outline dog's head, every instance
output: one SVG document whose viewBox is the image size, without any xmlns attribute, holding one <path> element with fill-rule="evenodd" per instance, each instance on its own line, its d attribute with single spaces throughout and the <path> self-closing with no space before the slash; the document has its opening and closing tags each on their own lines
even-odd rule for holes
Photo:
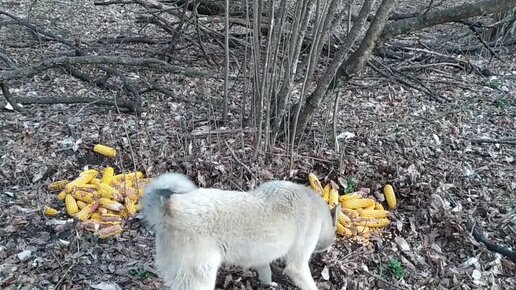
<svg viewBox="0 0 516 290">
<path fill-rule="evenodd" d="M 342 205 L 338 204 L 331 209 L 329 209 L 327 204 L 324 201 L 319 209 L 323 214 L 321 230 L 319 237 L 318 242 L 315 248 L 314 252 L 318 253 L 327 251 L 331 247 L 334 242 L 336 238 L 336 234 L 337 220 L 338 214 L 341 210 L 341 206 Z"/>
</svg>

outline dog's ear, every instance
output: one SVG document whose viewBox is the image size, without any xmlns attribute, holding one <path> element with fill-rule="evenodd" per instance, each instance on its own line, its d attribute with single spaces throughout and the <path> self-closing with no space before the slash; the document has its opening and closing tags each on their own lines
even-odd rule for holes
<svg viewBox="0 0 516 290">
<path fill-rule="evenodd" d="M 338 204 L 336 206 L 329 210 L 331 214 L 333 225 L 336 229 L 338 217 L 339 212 L 341 212 L 341 206 L 342 205 Z"/>
</svg>

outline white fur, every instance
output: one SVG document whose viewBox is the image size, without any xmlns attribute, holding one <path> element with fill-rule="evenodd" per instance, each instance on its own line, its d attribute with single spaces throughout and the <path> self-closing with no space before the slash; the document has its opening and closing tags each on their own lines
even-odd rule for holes
<svg viewBox="0 0 516 290">
<path fill-rule="evenodd" d="M 250 192 L 228 191 L 192 187 L 191 184 L 184 186 L 185 180 L 176 174 L 157 180 L 149 186 L 143 198 L 143 212 L 145 220 L 156 229 L 156 265 L 164 280 L 166 285 L 172 289 L 191 290 L 214 290 L 217 271 L 221 264 L 228 264 L 257 269 L 262 284 L 272 284 L 269 264 L 279 258 L 284 258 L 286 262 L 285 274 L 289 276 L 298 287 L 309 290 L 318 289 L 311 275 L 308 262 L 313 252 L 325 251 L 330 247 L 335 239 L 335 219 L 321 197 L 307 187 L 286 181 L 269 181 Z M 180 188 L 185 190 L 174 192 L 162 205 L 157 203 L 154 192 L 164 186 L 172 190 Z"/>
</svg>

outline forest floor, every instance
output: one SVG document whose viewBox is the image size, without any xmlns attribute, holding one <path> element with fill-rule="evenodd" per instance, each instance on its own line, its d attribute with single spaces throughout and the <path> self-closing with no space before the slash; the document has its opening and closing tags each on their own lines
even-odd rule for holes
<svg viewBox="0 0 516 290">
<path fill-rule="evenodd" d="M 286 179 L 307 184 L 306 175 L 312 171 L 322 178 L 352 178 L 357 186 L 379 191 L 385 183 L 392 183 L 400 201 L 387 234 L 374 240 L 371 247 L 359 246 L 342 237 L 326 255 L 314 255 L 311 263 L 312 273 L 320 289 L 516 289 L 516 264 L 488 250 L 474 239 L 464 224 L 471 221 L 480 227 L 498 244 L 516 249 L 516 228 L 515 207 L 516 193 L 516 49 L 507 46 L 496 49 L 501 61 L 487 54 L 455 55 L 431 45 L 439 39 L 450 39 L 470 32 L 454 25 L 444 29 L 430 29 L 391 41 L 388 45 L 414 47 L 423 42 L 425 50 L 434 50 L 453 57 L 431 67 L 420 67 L 425 61 L 434 62 L 436 55 L 414 50 L 403 52 L 414 56 L 403 62 L 377 58 L 384 64 L 417 78 L 434 92 L 433 96 L 401 85 L 394 76 L 387 78 L 368 68 L 340 93 L 338 126 L 341 154 L 335 154 L 331 121 L 332 101 L 316 116 L 302 146 L 298 147 L 292 171 L 289 166 L 290 158 L 280 144 L 270 155 L 256 159 L 253 134 L 241 128 L 238 83 L 229 108 L 231 119 L 224 127 L 217 127 L 214 120 L 223 95 L 223 81 L 133 69 L 129 76 L 141 86 L 160 85 L 169 89 L 175 98 L 156 92 L 144 94 L 144 113 L 140 116 L 119 112 L 115 108 L 90 104 L 68 105 L 29 105 L 24 115 L 0 107 L 0 289 L 158 289 L 163 283 L 154 270 L 154 236 L 143 225 L 139 216 L 126 222 L 123 234 L 101 241 L 68 221 L 64 210 L 55 218 L 44 217 L 41 212 L 45 204 L 62 209 L 62 205 L 46 187 L 51 181 L 74 178 L 82 169 L 112 166 L 118 170 L 140 170 L 151 177 L 166 171 L 178 171 L 188 174 L 202 187 L 247 190 L 268 179 Z M 93 39 L 145 32 L 152 35 L 151 28 L 141 29 L 133 20 L 131 6 L 93 6 L 91 0 L 34 6 L 31 11 L 46 15 L 50 28 L 67 32 L 85 42 Z M 104 90 L 70 77 L 61 70 L 50 70 L 31 78 L 10 83 L 15 96 L 79 96 L 113 98 L 113 93 L 124 98 L 124 92 Z M 0 47 L 19 62 L 20 66 L 65 52 L 59 44 L 48 42 L 36 49 L 27 46 L 32 40 L 22 32 L 0 27 Z M 236 267 L 223 267 L 217 283 L 218 289 L 256 289 L 256 274 Z M 220 73 L 222 68 L 208 65 L 202 53 L 190 52 L 175 56 L 174 63 Z M 99 157 L 90 150 L 97 143 L 109 144 L 120 151 L 115 161 Z M 24 17 L 31 1 L 12 1 L 1 5 L 0 9 Z M 384 270 L 392 258 L 400 261 L 406 273 L 403 279 L 395 280 Z M 97 48 L 103 53 L 127 51 L 138 53 L 139 46 L 114 44 Z M 450 63 L 458 59 L 490 71 L 494 76 L 486 77 L 474 70 L 467 70 Z M 294 289 L 293 285 L 274 267 L 273 278 L 279 285 L 275 289 Z M 213 55 L 221 61 L 223 55 Z"/>
</svg>

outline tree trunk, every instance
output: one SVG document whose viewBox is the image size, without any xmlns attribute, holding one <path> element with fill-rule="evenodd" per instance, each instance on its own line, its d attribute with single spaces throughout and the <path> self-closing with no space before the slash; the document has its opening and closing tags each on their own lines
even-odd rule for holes
<svg viewBox="0 0 516 290">
<path fill-rule="evenodd" d="M 293 132 L 298 138 L 305 128 L 312 115 L 319 106 L 327 92 L 333 79 L 341 75 L 345 75 L 347 79 L 360 72 L 366 62 L 369 58 L 372 52 L 390 14 L 396 5 L 397 0 L 383 0 L 364 38 L 356 52 L 348 59 L 344 65 L 342 64 L 352 44 L 345 41 L 340 50 L 337 54 L 334 60 L 327 69 L 323 77 L 315 91 L 309 96 L 304 104 L 304 107 L 299 116 L 298 125 L 299 131 Z M 368 11 L 360 10 L 359 19 L 363 21 L 367 20 Z M 362 26 L 360 22 L 356 22 L 348 36 L 353 34 L 353 31 L 357 25 Z M 362 8 L 363 10 L 366 5 L 371 3 L 366 2 Z"/>
</svg>

